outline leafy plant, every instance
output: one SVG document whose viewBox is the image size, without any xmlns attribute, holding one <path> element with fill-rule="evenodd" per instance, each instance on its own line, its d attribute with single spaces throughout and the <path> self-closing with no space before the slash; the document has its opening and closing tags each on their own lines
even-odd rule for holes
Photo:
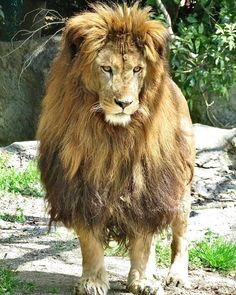
<svg viewBox="0 0 236 295">
<path fill-rule="evenodd" d="M 172 24 L 175 36 L 171 44 L 170 57 L 172 75 L 184 93 L 190 106 L 190 110 L 193 110 L 195 104 L 201 101 L 205 103 L 209 120 L 214 124 L 214 119 L 211 115 L 210 110 L 214 97 L 220 97 L 223 99 L 227 99 L 229 91 L 232 85 L 236 83 L 235 77 L 236 69 L 236 18 L 234 12 L 236 9 L 236 2 L 231 0 L 218 1 L 216 0 L 209 1 L 205 0 L 193 1 L 188 1 L 191 5 L 186 8 L 182 1 L 176 0 L 163 0 L 162 2 L 167 9 L 171 13 L 171 6 L 175 7 L 175 11 L 171 15 L 172 19 Z M 157 17 L 163 19 L 163 14 L 157 9 L 158 13 Z M 156 1 L 150 0 L 148 4 L 155 5 Z M 194 113 L 192 113 L 193 119 L 197 120 Z"/>
</svg>

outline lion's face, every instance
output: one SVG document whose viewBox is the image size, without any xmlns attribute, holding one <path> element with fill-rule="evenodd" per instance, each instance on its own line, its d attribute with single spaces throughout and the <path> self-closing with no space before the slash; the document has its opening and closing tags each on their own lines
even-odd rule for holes
<svg viewBox="0 0 236 295">
<path fill-rule="evenodd" d="M 98 108 L 104 112 L 105 116 L 105 120 L 111 124 L 124 126 L 130 123 L 133 114 L 138 111 L 141 111 L 141 107 L 139 103 L 139 95 L 144 83 L 147 65 L 142 53 L 134 46 L 130 47 L 126 54 L 121 54 L 115 43 L 108 42 L 98 54 L 94 62 L 93 67 L 97 81 L 95 90 L 99 98 L 99 103 Z"/>
</svg>

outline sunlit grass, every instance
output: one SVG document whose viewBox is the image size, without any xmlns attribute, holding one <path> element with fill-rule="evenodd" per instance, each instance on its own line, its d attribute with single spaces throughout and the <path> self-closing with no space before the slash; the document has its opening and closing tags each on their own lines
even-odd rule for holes
<svg viewBox="0 0 236 295">
<path fill-rule="evenodd" d="M 5 157 L 1 155 L 0 158 L 0 190 L 12 193 L 18 193 L 24 195 L 29 195 L 37 197 L 41 197 L 44 193 L 42 186 L 40 182 L 40 175 L 37 167 L 37 163 L 35 161 L 31 161 L 28 165 L 26 169 L 21 171 L 13 167 L 9 167 L 8 162 L 9 160 Z"/>
<path fill-rule="evenodd" d="M 221 271 L 228 272 L 236 269 L 236 243 L 227 240 L 222 237 L 215 235 L 212 233 L 208 232 L 203 240 L 198 242 L 190 249 L 189 254 L 189 258 L 193 265 L 199 265 Z"/>
</svg>

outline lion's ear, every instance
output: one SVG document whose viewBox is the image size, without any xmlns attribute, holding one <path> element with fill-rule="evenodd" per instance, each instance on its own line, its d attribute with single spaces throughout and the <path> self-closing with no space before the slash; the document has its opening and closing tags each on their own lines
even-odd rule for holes
<svg viewBox="0 0 236 295">
<path fill-rule="evenodd" d="M 82 43 L 83 43 L 84 39 L 81 33 L 80 34 L 79 18 L 78 16 L 73 18 L 67 23 L 63 36 L 64 44 L 64 49 L 67 53 L 69 56 L 70 60 L 74 60 L 73 59 L 76 55 L 78 52 L 80 48 Z"/>
<path fill-rule="evenodd" d="M 69 40 L 67 41 L 68 45 L 67 44 L 69 51 L 70 55 L 70 59 L 73 60 L 73 59 L 79 51 L 82 43 L 83 43 L 83 39 L 82 37 L 77 40 L 73 42 L 72 42 Z"/>
<path fill-rule="evenodd" d="M 156 53 L 158 53 L 159 57 L 163 59 L 166 58 L 168 45 L 171 38 L 170 37 L 169 31 L 158 21 L 153 21 L 153 20 L 149 22 L 149 26 L 147 42 L 146 51 L 147 51 L 147 55 L 152 61 L 156 61 Z"/>
</svg>

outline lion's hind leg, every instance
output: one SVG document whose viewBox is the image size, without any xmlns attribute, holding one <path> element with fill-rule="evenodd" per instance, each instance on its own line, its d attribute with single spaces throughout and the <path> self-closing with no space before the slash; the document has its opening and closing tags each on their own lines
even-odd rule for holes
<svg viewBox="0 0 236 295">
<path fill-rule="evenodd" d="M 127 287 L 130 292 L 136 294 L 156 295 L 160 295 L 165 294 L 161 286 L 159 281 L 155 278 L 156 274 L 155 255 L 155 239 L 153 235 L 147 234 L 140 234 L 135 238 L 130 241 L 130 254 L 131 266 L 128 278 Z"/>
<path fill-rule="evenodd" d="M 183 208 L 177 215 L 172 224 L 172 241 L 171 248 L 172 252 L 171 259 L 171 264 L 169 272 L 166 281 L 167 285 L 184 286 L 182 287 L 189 288 L 190 286 L 190 282 L 188 276 L 188 246 L 187 233 L 188 223 L 190 208 L 190 197 L 186 194 L 187 198 L 183 200 Z"/>
<path fill-rule="evenodd" d="M 77 230 L 79 237 L 82 255 L 83 263 L 83 270 L 82 275 L 78 284 L 75 288 L 75 295 L 106 295 L 109 288 L 109 284 L 107 275 L 104 264 L 104 252 L 103 245 L 100 240 L 96 238 L 95 234 L 91 231 L 81 230 Z"/>
</svg>

